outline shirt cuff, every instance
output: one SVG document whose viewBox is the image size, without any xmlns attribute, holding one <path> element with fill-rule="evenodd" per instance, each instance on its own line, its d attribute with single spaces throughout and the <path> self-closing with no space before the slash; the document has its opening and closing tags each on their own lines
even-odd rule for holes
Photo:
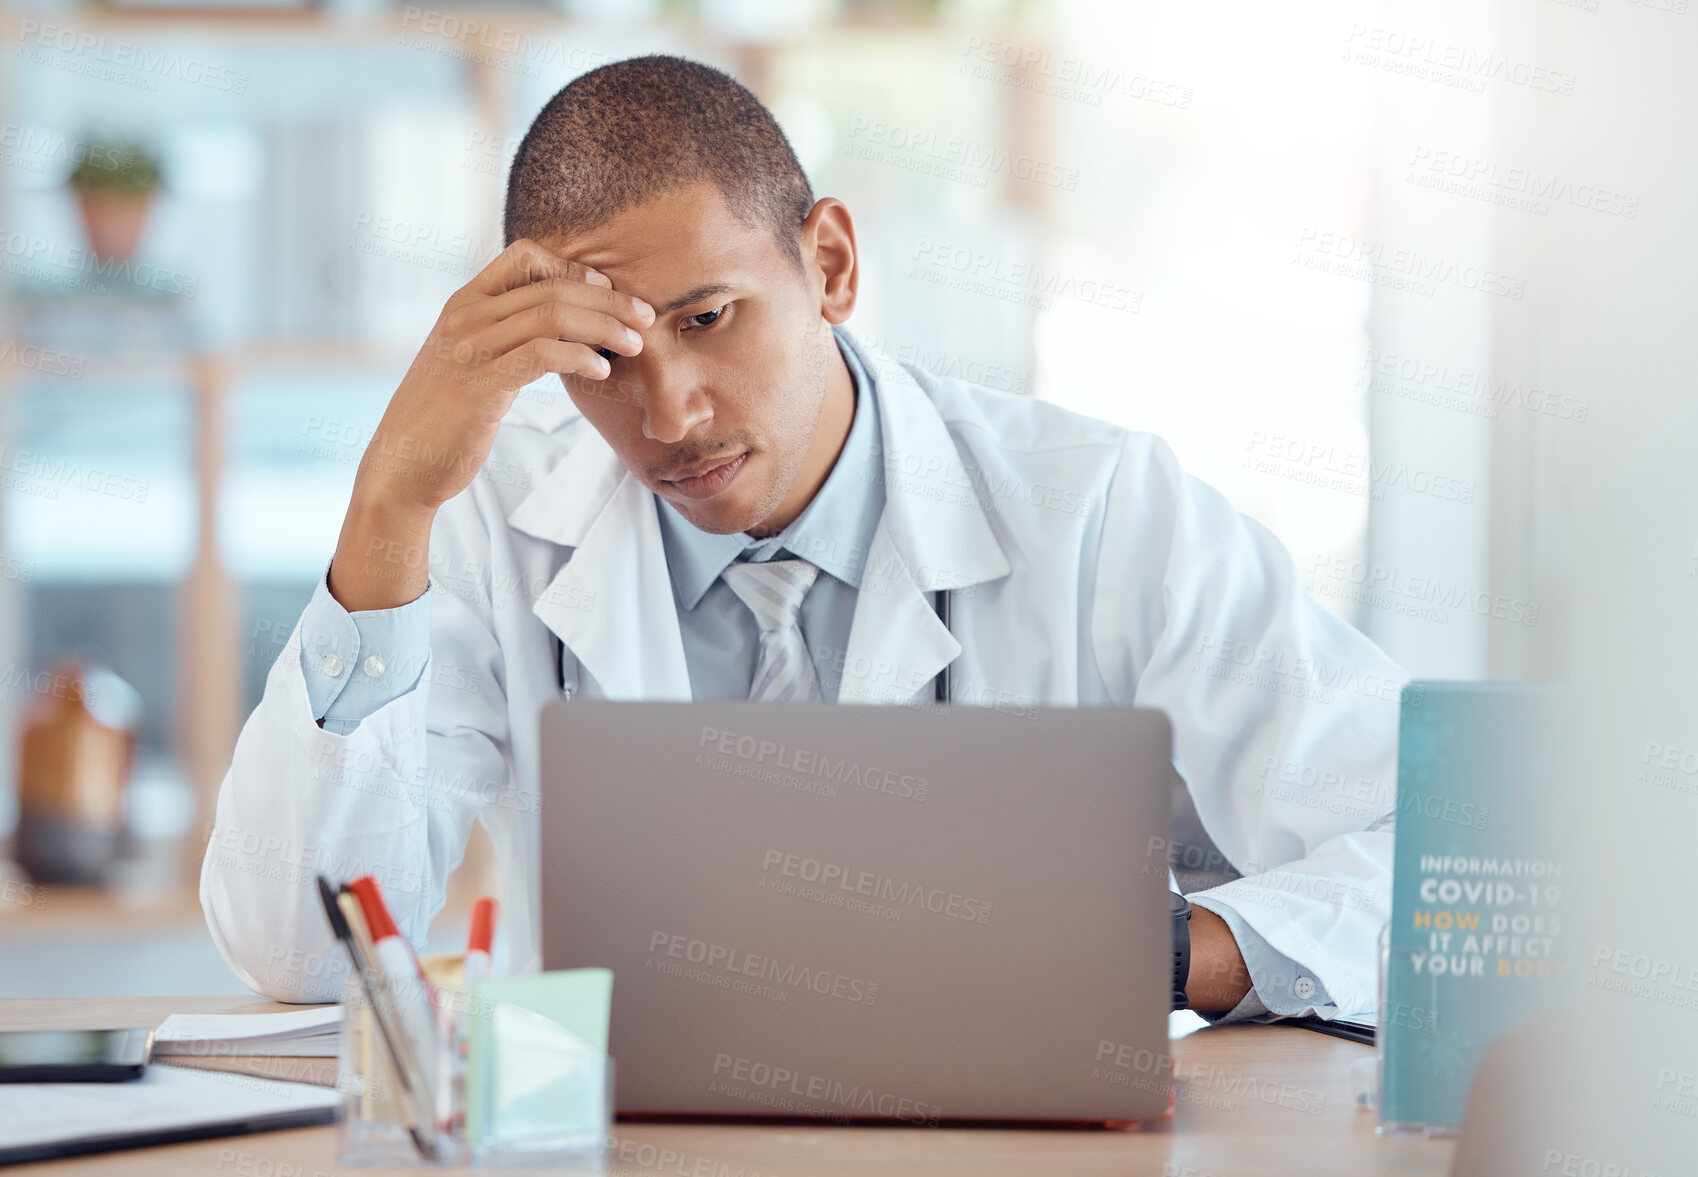
<svg viewBox="0 0 1698 1177">
<path fill-rule="evenodd" d="M 1251 988 L 1237 1006 L 1224 1013 L 1198 1013 L 1207 1021 L 1218 1024 L 1246 1021 L 1271 1021 L 1284 1017 L 1316 1016 L 1329 1021 L 1339 1013 L 1322 985 L 1311 973 L 1275 949 L 1230 907 L 1216 899 L 1190 895 L 1189 901 L 1218 915 L 1228 926 L 1243 957 L 1252 982 Z"/>
<path fill-rule="evenodd" d="M 417 687 L 430 652 L 430 585 L 416 600 L 395 608 L 348 613 L 329 592 L 327 565 L 301 618 L 301 666 L 314 719 L 322 719 L 324 731 L 348 735 L 367 717 Z"/>
</svg>

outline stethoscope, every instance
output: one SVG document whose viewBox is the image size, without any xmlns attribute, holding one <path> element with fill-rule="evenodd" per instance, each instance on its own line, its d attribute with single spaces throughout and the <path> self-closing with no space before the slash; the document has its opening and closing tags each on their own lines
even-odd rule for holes
<svg viewBox="0 0 1698 1177">
<path fill-rule="evenodd" d="M 936 702 L 949 703 L 951 695 L 951 663 L 946 663 L 934 678 L 934 694 Z M 951 590 L 938 590 L 933 593 L 933 609 L 948 632 L 951 624 Z M 556 648 L 555 661 L 558 686 L 562 693 L 566 693 L 564 659 L 565 649 L 562 640 L 555 634 L 554 643 Z"/>
</svg>

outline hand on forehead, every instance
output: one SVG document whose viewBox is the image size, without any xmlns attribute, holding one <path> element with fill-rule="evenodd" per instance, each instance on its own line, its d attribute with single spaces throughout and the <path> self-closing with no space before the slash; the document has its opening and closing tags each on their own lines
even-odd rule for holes
<svg viewBox="0 0 1698 1177">
<path fill-rule="evenodd" d="M 644 300 L 655 310 L 657 319 L 694 310 L 704 301 L 731 296 L 748 283 L 767 277 L 769 270 L 783 265 L 783 258 L 770 233 L 737 220 L 717 186 L 705 182 L 656 197 L 616 215 L 597 226 L 569 236 L 543 239 L 543 244 L 552 251 L 604 274 L 619 291 Z"/>
</svg>

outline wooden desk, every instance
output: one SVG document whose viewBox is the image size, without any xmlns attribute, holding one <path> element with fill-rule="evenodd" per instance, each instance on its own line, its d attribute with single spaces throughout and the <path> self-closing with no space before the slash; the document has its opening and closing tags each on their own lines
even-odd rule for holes
<svg viewBox="0 0 1698 1177">
<path fill-rule="evenodd" d="M 968 1177 L 1141 1177 L 1353 1177 L 1444 1174 L 1453 1148 L 1448 1142 L 1376 1138 L 1371 1114 L 1355 1109 L 1348 1070 L 1370 1047 L 1293 1028 L 1249 1026 L 1203 1030 L 1175 1041 L 1177 1108 L 1171 1123 L 1147 1131 L 954 1129 L 652 1124 L 619 1124 L 606 1172 L 612 1177 L 651 1173 L 679 1177 L 805 1177 L 809 1175 Z M 4 1177 L 36 1173 L 45 1177 L 191 1177 L 321 1177 L 349 1171 L 336 1166 L 336 1129 L 323 1127 L 106 1154 L 4 1170 Z M 103 1000 L 19 1000 L 0 1002 L 0 1029 L 153 1025 L 172 1012 L 265 1012 L 288 1007 L 236 998 L 128 998 Z M 310 1069 L 298 1060 L 261 1060 L 261 1073 L 300 1076 Z"/>
</svg>

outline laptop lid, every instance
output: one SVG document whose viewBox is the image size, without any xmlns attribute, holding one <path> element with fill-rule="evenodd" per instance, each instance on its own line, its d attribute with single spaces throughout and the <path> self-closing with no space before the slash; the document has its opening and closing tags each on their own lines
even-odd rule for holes
<svg viewBox="0 0 1698 1177">
<path fill-rule="evenodd" d="M 558 700 L 542 712 L 542 913 L 545 968 L 607 966 L 615 972 L 611 1037 L 621 1112 L 905 1120 L 1137 1120 L 1162 1115 L 1171 1105 L 1166 1018 L 1172 971 L 1166 857 L 1172 777 L 1171 728 L 1162 713 L 1138 709 L 1040 709 L 1019 717 L 990 709 Z"/>
</svg>

